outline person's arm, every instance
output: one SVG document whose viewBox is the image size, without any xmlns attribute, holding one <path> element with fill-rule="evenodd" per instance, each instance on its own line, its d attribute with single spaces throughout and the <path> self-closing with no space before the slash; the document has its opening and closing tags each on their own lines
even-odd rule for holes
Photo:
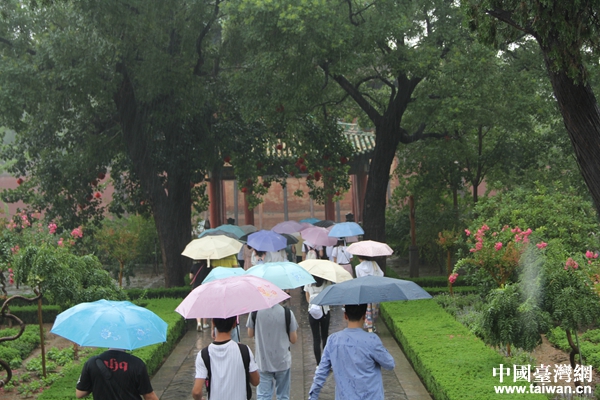
<svg viewBox="0 0 600 400">
<path fill-rule="evenodd" d="M 141 396 L 145 399 L 143 400 L 159 400 L 158 396 L 156 395 L 154 391 L 153 392 L 146 394 L 145 394 Z"/>
<path fill-rule="evenodd" d="M 88 396 L 91 392 L 86 391 L 82 391 L 78 389 L 76 389 L 76 396 L 78 399 L 81 398 Z"/>
<path fill-rule="evenodd" d="M 202 379 L 196 378 L 194 384 L 192 391 L 192 396 L 194 400 L 201 400 L 203 399 L 202 395 L 205 379 Z"/>
<path fill-rule="evenodd" d="M 306 289 L 305 291 L 305 295 L 307 302 L 310 302 L 310 295 L 308 291 Z"/>
<path fill-rule="evenodd" d="M 290 332 L 289 339 L 290 343 L 295 344 L 297 340 L 297 331 L 292 331 L 294 332 Z"/>
<path fill-rule="evenodd" d="M 254 336 L 254 328 L 247 328 L 247 330 L 249 338 L 253 338 Z"/>
<path fill-rule="evenodd" d="M 256 370 L 252 372 L 250 372 L 250 384 L 256 387 L 260 382 L 260 377 L 259 372 L 260 371 Z"/>
<path fill-rule="evenodd" d="M 314 400 L 318 399 L 321 390 L 329 374 L 331 367 L 331 362 L 329 352 L 327 346 L 325 346 L 322 356 L 321 361 L 318 366 L 309 392 L 309 400 Z"/>
<path fill-rule="evenodd" d="M 395 361 L 389 352 L 383 345 L 380 340 L 377 346 L 371 354 L 374 360 L 384 369 L 389 370 L 393 370 L 395 366 Z"/>
</svg>

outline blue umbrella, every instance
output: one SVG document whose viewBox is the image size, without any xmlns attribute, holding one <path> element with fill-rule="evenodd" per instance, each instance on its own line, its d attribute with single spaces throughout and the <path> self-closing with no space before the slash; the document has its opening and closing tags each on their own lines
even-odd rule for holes
<svg viewBox="0 0 600 400">
<path fill-rule="evenodd" d="M 331 285 L 327 287 L 311 301 L 312 304 L 323 305 L 335 305 L 377 303 L 389 301 L 428 299 L 433 297 L 414 282 L 386 277 L 370 276 L 366 276 Z"/>
<path fill-rule="evenodd" d="M 301 223 L 306 222 L 314 225 L 315 223 L 320 221 L 319 219 L 315 218 L 308 218 L 298 221 Z"/>
<path fill-rule="evenodd" d="M 239 238 L 245 234 L 244 230 L 237 226 L 235 225 L 226 224 L 216 227 L 215 229 L 221 230 L 232 233 L 238 238 Z"/>
<path fill-rule="evenodd" d="M 246 274 L 260 277 L 274 284 L 281 289 L 293 289 L 307 284 L 314 283 L 315 281 L 311 274 L 297 264 L 290 262 L 271 262 L 269 263 L 259 264 L 247 270 Z"/>
<path fill-rule="evenodd" d="M 360 225 L 354 222 L 344 222 L 335 225 L 332 227 L 328 235 L 328 236 L 332 237 L 336 237 L 340 238 L 345 237 L 355 236 L 364 234 L 364 231 Z"/>
<path fill-rule="evenodd" d="M 261 251 L 278 251 L 285 248 L 287 245 L 287 239 L 283 236 L 275 232 L 268 230 L 260 230 L 260 231 L 250 234 L 247 239 L 247 244 L 254 249 Z"/>
<path fill-rule="evenodd" d="M 219 267 L 213 267 L 211 271 L 201 283 L 204 284 L 215 280 L 229 277 L 234 276 L 239 276 L 244 274 L 245 270 L 241 268 L 237 267 L 223 267 L 217 266 Z"/>
<path fill-rule="evenodd" d="M 151 311 L 127 301 L 119 301 L 99 300 L 94 302 L 82 303 L 68 309 L 57 316 L 53 326 L 51 332 L 76 343 L 81 346 L 124 349 L 129 350 L 167 341 L 167 323 Z"/>
</svg>

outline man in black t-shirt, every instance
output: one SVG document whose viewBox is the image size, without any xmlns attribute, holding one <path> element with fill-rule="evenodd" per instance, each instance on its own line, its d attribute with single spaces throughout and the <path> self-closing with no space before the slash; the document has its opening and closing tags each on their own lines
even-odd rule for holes
<svg viewBox="0 0 600 400">
<path fill-rule="evenodd" d="M 120 349 L 110 349 L 98 356 L 92 357 L 85 363 L 80 377 L 76 386 L 76 398 L 83 398 L 92 393 L 94 400 L 113 400 L 119 398 L 123 400 L 140 400 L 140 395 L 145 400 L 159 400 L 152 388 L 146 366 L 142 360 Z M 97 358 L 105 365 L 105 369 L 96 363 Z"/>
</svg>

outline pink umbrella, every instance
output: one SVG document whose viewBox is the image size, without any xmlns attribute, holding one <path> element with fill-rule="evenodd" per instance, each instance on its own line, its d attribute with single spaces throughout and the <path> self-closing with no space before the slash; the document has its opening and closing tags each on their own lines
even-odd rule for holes
<svg viewBox="0 0 600 400">
<path fill-rule="evenodd" d="M 366 241 L 361 241 L 351 244 L 347 249 L 348 252 L 355 255 L 359 255 L 371 257 L 387 256 L 391 255 L 393 251 L 387 244 L 375 241 L 369 240 L 364 240 Z"/>
<path fill-rule="evenodd" d="M 286 221 L 276 224 L 271 230 L 277 233 L 282 234 L 290 234 L 294 233 L 299 232 L 304 229 L 303 225 L 298 222 L 291 220 L 287 221 Z"/>
<path fill-rule="evenodd" d="M 329 232 L 326 228 L 318 227 L 313 227 L 301 231 L 300 234 L 304 240 L 316 246 L 332 246 L 336 244 L 338 239 L 333 237 L 328 236 Z"/>
<path fill-rule="evenodd" d="M 291 297 L 269 281 L 252 275 L 240 275 L 216 280 L 198 287 L 191 292 L 180 304 L 175 310 L 185 318 L 227 318 L 271 307 Z"/>
</svg>

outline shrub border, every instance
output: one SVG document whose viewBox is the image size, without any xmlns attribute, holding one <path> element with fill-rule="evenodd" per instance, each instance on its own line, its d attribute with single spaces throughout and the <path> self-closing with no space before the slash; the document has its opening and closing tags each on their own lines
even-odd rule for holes
<svg viewBox="0 0 600 400">
<path fill-rule="evenodd" d="M 381 315 L 392 334 L 400 344 L 406 356 L 430 393 L 437 400 L 489 399 L 497 400 L 499 395 L 494 392 L 494 386 L 503 385 L 518 385 L 509 378 L 508 382 L 500 383 L 499 378 L 492 375 L 492 368 L 498 368 L 501 363 L 513 369 L 505 359 L 471 333 L 433 300 L 419 300 L 407 302 L 390 302 L 381 304 Z M 531 394 L 510 395 L 504 393 L 501 398 L 536 399 L 546 399 L 545 395 Z"/>
</svg>

